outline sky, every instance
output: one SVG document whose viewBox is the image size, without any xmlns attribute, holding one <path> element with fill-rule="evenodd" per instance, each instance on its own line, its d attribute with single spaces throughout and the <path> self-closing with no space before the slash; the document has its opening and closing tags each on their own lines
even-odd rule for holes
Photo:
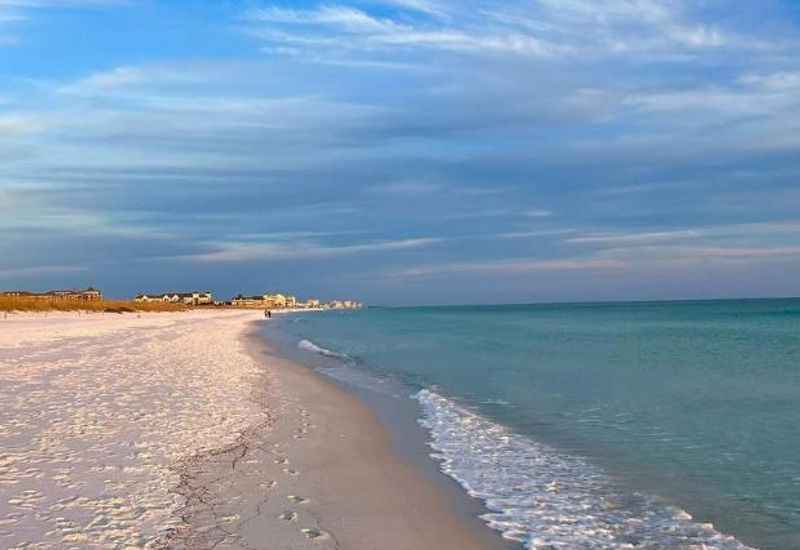
<svg viewBox="0 0 800 550">
<path fill-rule="evenodd" d="M 304 1 L 0 0 L 0 288 L 46 289 L 96 285 L 115 298 L 168 290 L 209 289 L 222 298 L 280 290 L 306 297 L 349 298 L 389 305 L 800 296 L 800 2 L 789 0 L 357 0 Z"/>
</svg>

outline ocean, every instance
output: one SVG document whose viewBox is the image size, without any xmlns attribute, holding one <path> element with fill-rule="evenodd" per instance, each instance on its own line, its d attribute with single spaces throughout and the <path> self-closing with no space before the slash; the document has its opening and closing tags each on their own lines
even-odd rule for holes
<svg viewBox="0 0 800 550">
<path fill-rule="evenodd" d="M 306 364 L 349 385 L 410 403 L 430 446 L 428 451 L 440 469 L 486 506 L 482 519 L 506 538 L 530 548 L 629 548 L 800 549 L 800 299 L 767 300 L 392 308 L 285 315 L 266 325 L 268 336 Z"/>
</svg>

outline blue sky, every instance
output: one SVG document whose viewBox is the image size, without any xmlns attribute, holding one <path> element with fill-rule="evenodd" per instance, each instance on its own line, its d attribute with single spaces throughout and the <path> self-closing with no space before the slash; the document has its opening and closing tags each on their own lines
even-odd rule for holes
<svg viewBox="0 0 800 550">
<path fill-rule="evenodd" d="M 209 288 L 224 296 L 283 288 L 302 296 L 351 297 L 382 304 L 469 303 L 799 295 L 800 283 L 800 3 L 792 1 L 652 0 L 347 0 L 324 2 L 159 2 L 144 0 L 0 0 L 0 287 L 42 288 L 95 284 L 114 296 L 170 289 Z"/>
</svg>

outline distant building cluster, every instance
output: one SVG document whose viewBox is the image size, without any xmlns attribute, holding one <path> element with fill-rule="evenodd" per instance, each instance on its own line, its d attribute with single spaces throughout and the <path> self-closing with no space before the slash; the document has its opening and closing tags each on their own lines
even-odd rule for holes
<svg viewBox="0 0 800 550">
<path fill-rule="evenodd" d="M 271 294 L 267 293 L 262 295 L 250 296 L 238 295 L 231 300 L 230 305 L 237 307 L 242 307 L 272 309 L 356 309 L 362 307 L 361 303 L 349 300 L 342 301 L 338 300 L 324 303 L 317 299 L 311 298 L 304 301 L 298 300 L 295 296 L 278 293 Z"/>
<path fill-rule="evenodd" d="M 137 295 L 134 299 L 135 302 L 144 303 L 159 302 L 192 305 L 196 306 L 203 305 L 213 305 L 214 303 L 212 292 L 204 292 L 195 291 L 191 292 L 177 292 L 155 293 L 145 293 Z"/>
<path fill-rule="evenodd" d="M 359 309 L 363 307 L 363 304 L 360 302 L 349 300 L 334 300 L 324 304 L 324 309 Z"/>
<path fill-rule="evenodd" d="M 133 301 L 140 303 L 153 303 L 157 302 L 195 306 L 228 306 L 244 308 L 256 308 L 273 310 L 290 309 L 357 309 L 363 307 L 362 303 L 351 300 L 335 300 L 324 303 L 317 299 L 311 298 L 303 301 L 292 295 L 280 293 L 266 293 L 262 295 L 246 296 L 240 294 L 228 301 L 215 301 L 211 291 L 192 291 L 190 292 L 163 292 L 138 294 Z M 53 290 L 46 292 L 33 292 L 21 290 L 13 290 L 0 292 L 0 297 L 8 297 L 67 300 L 82 300 L 91 301 L 104 299 L 101 291 L 92 287 L 82 290 Z"/>
<path fill-rule="evenodd" d="M 0 296 L 11 297 L 56 300 L 78 300 L 93 301 L 102 299 L 102 291 L 89 286 L 87 289 L 83 290 L 65 289 L 67 290 L 53 290 L 45 292 L 33 292 L 18 290 L 0 292 Z"/>
<path fill-rule="evenodd" d="M 306 307 L 306 303 L 299 302 L 295 296 L 277 293 L 275 294 L 267 294 L 255 296 L 246 296 L 239 294 L 231 300 L 231 305 L 239 307 L 261 307 L 275 309 Z"/>
</svg>

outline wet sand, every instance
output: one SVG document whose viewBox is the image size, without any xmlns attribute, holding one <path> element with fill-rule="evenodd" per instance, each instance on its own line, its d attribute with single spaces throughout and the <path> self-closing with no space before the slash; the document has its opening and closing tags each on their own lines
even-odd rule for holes
<svg viewBox="0 0 800 550">
<path fill-rule="evenodd" d="M 394 453 L 389 435 L 370 410 L 353 396 L 301 366 L 275 356 L 250 334 L 263 321 L 258 313 L 225 311 L 115 316 L 23 315 L 0 321 L 0 400 L 7 404 L 0 411 L 0 547 L 59 548 L 212 548 L 471 549 L 504 547 L 497 534 L 463 519 L 451 497 Z"/>
</svg>

